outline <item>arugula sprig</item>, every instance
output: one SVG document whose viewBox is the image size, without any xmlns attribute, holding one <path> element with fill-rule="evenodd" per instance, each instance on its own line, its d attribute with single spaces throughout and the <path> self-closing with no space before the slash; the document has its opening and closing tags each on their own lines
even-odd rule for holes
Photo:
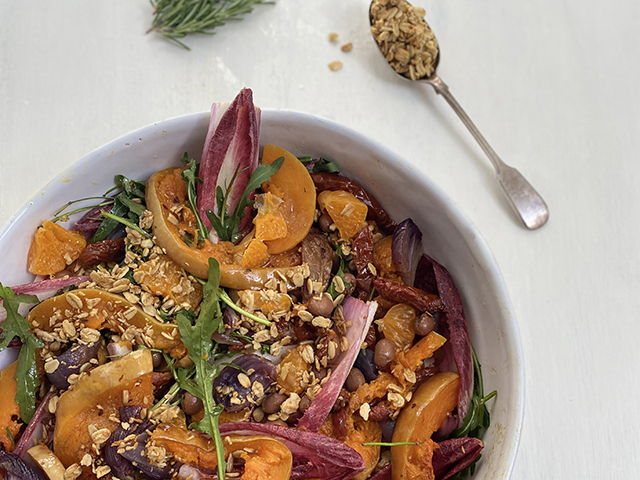
<svg viewBox="0 0 640 480">
<path fill-rule="evenodd" d="M 299 161 L 303 163 L 310 171 L 312 173 L 326 172 L 331 173 L 340 173 L 340 169 L 335 162 L 324 157 L 320 157 L 317 161 L 310 156 L 302 156 L 298 157 Z M 314 164 L 311 167 L 306 164 Z"/>
<path fill-rule="evenodd" d="M 233 212 L 230 214 L 226 206 L 234 182 L 240 172 L 237 167 L 230 183 L 223 190 L 219 185 L 216 193 L 217 213 L 207 209 L 206 213 L 211 223 L 219 238 L 224 241 L 236 242 L 240 236 L 239 229 L 241 220 L 245 215 L 245 209 L 253 205 L 255 201 L 249 200 L 249 195 L 263 183 L 270 180 L 271 176 L 279 170 L 284 162 L 284 157 L 280 157 L 270 164 L 262 164 L 258 166 L 251 176 L 248 183 Z"/>
<path fill-rule="evenodd" d="M 15 376 L 17 383 L 17 391 L 14 399 L 19 406 L 21 417 L 25 423 L 29 422 L 35 413 L 36 389 L 40 384 L 37 373 L 35 354 L 37 348 L 41 348 L 45 345 L 31 333 L 29 324 L 26 320 L 18 311 L 20 304 L 34 304 L 40 302 L 35 295 L 16 294 L 10 287 L 4 287 L 0 282 L 0 297 L 3 301 L 2 305 L 6 311 L 7 316 L 2 326 L 2 331 L 0 335 L 0 351 L 6 349 L 12 339 L 17 337 L 23 342 L 18 359 L 18 366 Z"/>
<path fill-rule="evenodd" d="M 187 348 L 188 354 L 195 366 L 195 377 L 192 379 L 187 376 L 186 372 L 180 373 L 182 369 L 177 370 L 178 381 L 181 387 L 202 400 L 204 405 L 204 416 L 201 421 L 193 423 L 190 427 L 209 435 L 214 439 L 218 464 L 218 475 L 220 479 L 224 480 L 225 470 L 224 448 L 219 428 L 219 416 L 223 410 L 223 406 L 216 403 L 213 397 L 213 382 L 218 373 L 219 366 L 212 366 L 209 362 L 210 355 L 215 354 L 215 343 L 211 338 L 216 331 L 220 332 L 224 330 L 223 317 L 220 306 L 220 274 L 219 263 L 213 258 L 209 258 L 209 277 L 203 288 L 203 298 L 198 317 L 193 327 L 189 315 L 179 312 L 176 319 L 183 342 Z"/>
<path fill-rule="evenodd" d="M 339 267 L 335 275 L 343 279 L 347 268 L 347 263 L 342 255 L 341 248 L 339 245 L 334 248 L 339 259 Z M 335 300 L 340 294 L 336 289 L 335 285 L 332 281 L 326 291 L 332 296 L 330 297 Z M 346 290 L 352 285 L 348 282 L 343 282 Z"/>
<path fill-rule="evenodd" d="M 199 238 L 192 242 L 197 245 L 201 241 L 209 238 L 209 231 L 205 226 L 199 213 L 197 206 L 197 183 L 203 183 L 203 180 L 199 176 L 199 163 L 197 163 L 195 159 L 189 159 L 189 154 L 185 152 L 180 162 L 185 166 L 185 170 L 182 173 L 182 178 L 185 182 L 187 186 L 187 198 L 189 207 L 192 211 L 195 217 Z"/>
</svg>

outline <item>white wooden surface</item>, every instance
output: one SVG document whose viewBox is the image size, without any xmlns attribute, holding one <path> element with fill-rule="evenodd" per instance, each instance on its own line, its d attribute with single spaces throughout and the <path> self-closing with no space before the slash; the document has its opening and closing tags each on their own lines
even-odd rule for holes
<svg viewBox="0 0 640 480">
<path fill-rule="evenodd" d="M 461 206 L 488 241 L 505 276 L 520 325 L 525 355 L 527 392 L 525 426 L 513 479 L 632 479 L 640 477 L 639 352 L 640 264 L 640 187 L 640 87 L 640 3 L 634 0 L 602 1 L 539 0 L 535 2 L 415 0 L 425 8 L 443 50 L 439 73 L 502 158 L 522 171 L 548 202 L 552 213 L 548 225 L 533 233 L 522 228 L 509 210 L 486 159 L 445 102 L 425 85 L 411 85 L 398 79 L 385 64 L 368 34 L 367 0 L 278 0 L 274 6 L 262 6 L 243 21 L 219 30 L 218 35 L 187 37 L 192 52 L 183 51 L 157 36 L 144 34 L 152 18 L 148 1 L 32 1 L 0 2 L 0 223 L 4 223 L 26 199 L 56 173 L 95 148 L 124 133 L 162 119 L 208 109 L 213 101 L 231 100 L 241 87 L 250 86 L 260 107 L 303 111 L 335 120 L 380 141 L 428 173 Z M 345 63 L 341 71 L 331 72 L 326 65 L 336 59 Z M 339 44 L 328 43 L 328 32 L 339 32 Z M 354 43 L 350 54 L 339 51 L 343 42 Z"/>
</svg>

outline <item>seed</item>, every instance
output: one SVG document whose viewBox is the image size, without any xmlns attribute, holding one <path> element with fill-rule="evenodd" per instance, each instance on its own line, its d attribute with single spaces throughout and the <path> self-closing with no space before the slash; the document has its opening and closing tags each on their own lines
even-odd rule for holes
<svg viewBox="0 0 640 480">
<path fill-rule="evenodd" d="M 51 374 L 55 372 L 58 368 L 59 366 L 59 362 L 57 359 L 53 359 L 49 361 L 48 361 L 44 364 L 44 368 L 45 372 Z"/>
<path fill-rule="evenodd" d="M 50 399 L 48 405 L 48 409 L 51 414 L 55 414 L 56 413 L 59 397 L 54 395 Z"/>
<path fill-rule="evenodd" d="M 359 412 L 361 417 L 366 421 L 368 421 L 370 412 L 371 410 L 369 403 L 365 403 L 360 407 Z"/>
<path fill-rule="evenodd" d="M 264 419 L 265 415 L 263 410 L 260 408 L 256 408 L 253 412 L 253 418 L 256 422 L 260 422 Z"/>
<path fill-rule="evenodd" d="M 69 292 L 66 296 L 67 303 L 73 308 L 79 310 L 83 309 L 83 303 L 80 297 L 79 297 L 75 294 L 71 292 Z"/>
<path fill-rule="evenodd" d="M 76 330 L 73 324 L 68 320 L 64 320 L 62 324 L 62 328 L 69 338 L 73 338 L 76 334 Z"/>
<path fill-rule="evenodd" d="M 341 50 L 344 52 L 349 52 L 352 50 L 353 46 L 351 42 L 342 45 Z"/>
<path fill-rule="evenodd" d="M 332 43 L 336 42 L 339 36 L 338 33 L 332 32 L 330 32 L 328 38 L 331 43 Z"/>
<path fill-rule="evenodd" d="M 391 392 L 387 394 L 387 398 L 393 407 L 397 408 L 401 408 L 405 405 L 405 400 L 403 396 L 398 393 Z"/>
<path fill-rule="evenodd" d="M 251 382 L 248 376 L 245 374 L 241 372 L 237 376 L 239 382 L 242 386 L 246 388 L 250 388 L 251 386 Z"/>
</svg>

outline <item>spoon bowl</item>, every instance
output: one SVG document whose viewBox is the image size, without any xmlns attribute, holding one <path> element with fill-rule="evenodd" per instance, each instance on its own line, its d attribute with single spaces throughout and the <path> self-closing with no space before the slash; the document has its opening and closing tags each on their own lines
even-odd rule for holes
<svg viewBox="0 0 640 480">
<path fill-rule="evenodd" d="M 532 230 L 540 228 L 547 222 L 549 215 L 548 207 L 540 195 L 519 171 L 503 162 L 474 124 L 451 93 L 447 85 L 437 74 L 437 69 L 441 56 L 440 47 L 437 43 L 437 53 L 431 64 L 433 71 L 429 74 L 414 80 L 397 71 L 386 58 L 381 44 L 372 31 L 374 39 L 385 59 L 402 79 L 412 82 L 425 82 L 429 84 L 435 89 L 436 93 L 442 96 L 452 108 L 465 125 L 476 140 L 491 162 L 496 171 L 497 178 L 510 204 L 523 223 L 525 227 Z M 370 5 L 369 12 L 370 25 L 374 27 L 374 21 L 372 10 L 377 0 L 373 0 Z M 422 20 L 434 39 L 433 33 L 424 20 Z"/>
</svg>

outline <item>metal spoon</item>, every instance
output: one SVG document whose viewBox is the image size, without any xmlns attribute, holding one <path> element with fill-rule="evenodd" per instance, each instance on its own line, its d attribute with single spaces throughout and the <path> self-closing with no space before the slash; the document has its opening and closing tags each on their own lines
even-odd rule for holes
<svg viewBox="0 0 640 480">
<path fill-rule="evenodd" d="M 518 170 L 505 164 L 499 157 L 452 95 L 448 87 L 436 73 L 436 69 L 440 59 L 440 51 L 439 47 L 433 66 L 432 74 L 416 80 L 430 84 L 435 89 L 436 93 L 442 95 L 472 134 L 495 168 L 498 180 L 506 196 L 514 210 L 528 229 L 536 229 L 541 227 L 547 222 L 549 215 L 548 207 L 542 198 L 533 187 Z M 371 6 L 375 4 L 373 0 L 370 7 L 370 22 L 373 26 L 373 19 L 371 13 Z M 413 81 L 399 73 L 400 77 L 408 81 Z M 374 39 L 380 48 L 378 41 Z"/>
</svg>

